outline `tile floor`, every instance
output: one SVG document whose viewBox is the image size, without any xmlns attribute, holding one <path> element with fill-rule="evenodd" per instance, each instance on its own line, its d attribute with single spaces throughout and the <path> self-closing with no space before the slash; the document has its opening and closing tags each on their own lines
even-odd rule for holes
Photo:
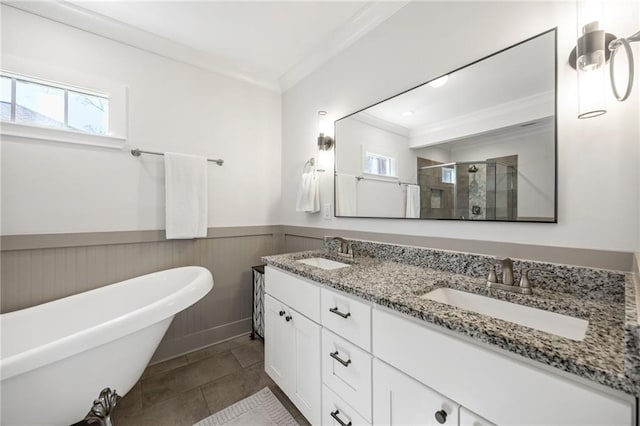
<svg viewBox="0 0 640 426">
<path fill-rule="evenodd" d="M 119 403 L 113 415 L 114 426 L 179 426 L 183 425 L 188 426 L 268 386 L 300 425 L 309 425 L 307 421 L 278 387 L 264 372 L 263 362 L 264 358 L 263 343 L 258 339 L 251 341 L 248 335 L 225 342 L 164 362 L 148 367 L 137 384 Z"/>
</svg>

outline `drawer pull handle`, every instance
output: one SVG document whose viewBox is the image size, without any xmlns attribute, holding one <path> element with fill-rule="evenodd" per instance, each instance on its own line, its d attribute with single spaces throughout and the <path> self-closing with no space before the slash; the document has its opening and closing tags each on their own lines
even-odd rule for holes
<svg viewBox="0 0 640 426">
<path fill-rule="evenodd" d="M 340 410 L 335 410 L 335 411 L 330 413 L 333 418 L 342 426 L 352 426 L 352 422 L 350 421 L 347 423 L 346 423 L 338 417 L 339 411 Z"/>
<path fill-rule="evenodd" d="M 286 322 L 288 322 L 292 320 L 292 316 L 288 315 L 285 317 Z"/>
<path fill-rule="evenodd" d="M 447 413 L 444 409 L 440 410 L 435 413 L 435 417 L 438 423 L 443 424 L 446 422 L 447 417 Z"/>
<path fill-rule="evenodd" d="M 343 313 L 339 311 L 338 307 L 333 307 L 335 308 L 330 308 L 329 311 L 345 319 L 351 316 L 351 314 L 349 313 Z"/>
<path fill-rule="evenodd" d="M 338 356 L 339 352 L 337 351 L 336 351 L 329 354 L 330 356 L 342 364 L 343 366 L 348 367 L 351 363 L 352 362 L 350 359 L 346 361 L 342 359 Z"/>
<path fill-rule="evenodd" d="M 279 316 L 281 316 L 281 317 L 285 315 L 285 311 L 284 310 L 280 310 L 282 311 L 279 311 Z"/>
</svg>

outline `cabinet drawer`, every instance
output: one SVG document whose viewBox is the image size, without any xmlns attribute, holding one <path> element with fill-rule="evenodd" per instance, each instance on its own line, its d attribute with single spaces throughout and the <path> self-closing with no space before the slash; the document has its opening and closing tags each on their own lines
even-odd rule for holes
<svg viewBox="0 0 640 426">
<path fill-rule="evenodd" d="M 468 410 L 463 407 L 460 407 L 459 420 L 459 425 L 462 426 L 497 426 L 492 423 L 472 412 Z"/>
<path fill-rule="evenodd" d="M 357 426 L 370 425 L 371 423 L 367 421 L 357 413 L 355 409 L 354 409 L 325 385 L 323 385 L 322 400 L 322 425 L 341 426 L 348 425 Z"/>
<path fill-rule="evenodd" d="M 351 406 L 357 410 L 360 415 L 368 421 L 372 420 L 371 415 L 372 358 L 370 354 L 323 328 L 322 333 L 322 372 L 323 382 L 333 391 Z"/>
<path fill-rule="evenodd" d="M 372 312 L 373 345 L 373 356 L 381 359 L 440 393 L 499 425 L 524 424 L 549 425 L 619 425 L 629 426 L 635 424 L 635 403 L 632 398 L 620 392 L 608 391 L 604 392 L 561 376 L 535 364 L 519 360 L 508 354 L 503 355 L 494 350 L 452 335 L 433 326 L 428 326 L 376 307 Z"/>
<path fill-rule="evenodd" d="M 370 305 L 334 291 L 323 288 L 321 291 L 321 317 L 322 325 L 351 342 L 361 347 L 367 351 L 371 351 L 371 307 Z"/>
<path fill-rule="evenodd" d="M 265 269 L 265 292 L 314 321 L 320 324 L 320 288 L 316 285 L 288 273 L 272 267 L 268 266 Z"/>
</svg>

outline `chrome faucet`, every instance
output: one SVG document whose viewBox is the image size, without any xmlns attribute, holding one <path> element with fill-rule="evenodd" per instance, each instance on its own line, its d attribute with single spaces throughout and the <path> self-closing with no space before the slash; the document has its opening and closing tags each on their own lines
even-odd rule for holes
<svg viewBox="0 0 640 426">
<path fill-rule="evenodd" d="M 340 247 L 336 254 L 341 257 L 353 258 L 353 254 L 352 245 L 349 241 L 341 237 L 327 237 L 326 240 L 327 242 L 336 241 L 340 242 Z"/>
</svg>

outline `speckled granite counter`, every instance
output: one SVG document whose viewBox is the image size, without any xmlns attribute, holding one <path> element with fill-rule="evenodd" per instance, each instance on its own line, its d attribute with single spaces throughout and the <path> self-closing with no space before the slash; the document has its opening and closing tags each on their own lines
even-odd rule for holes
<svg viewBox="0 0 640 426">
<path fill-rule="evenodd" d="M 640 355 L 638 351 L 640 335 L 632 274 L 526 261 L 513 261 L 516 267 L 541 267 L 553 272 L 553 276 L 544 278 L 533 276 L 533 295 L 526 296 L 494 289 L 487 289 L 485 279 L 487 267 L 482 263 L 492 259 L 484 256 L 353 240 L 355 259 L 349 260 L 335 257 L 327 249 L 264 257 L 266 263 L 322 284 L 481 341 L 587 379 L 636 396 L 640 395 Z M 429 300 L 419 296 L 439 287 L 448 287 L 589 320 L 585 340 L 576 341 Z M 351 264 L 348 268 L 325 270 L 298 262 L 297 260 L 312 257 L 323 257 Z"/>
</svg>

